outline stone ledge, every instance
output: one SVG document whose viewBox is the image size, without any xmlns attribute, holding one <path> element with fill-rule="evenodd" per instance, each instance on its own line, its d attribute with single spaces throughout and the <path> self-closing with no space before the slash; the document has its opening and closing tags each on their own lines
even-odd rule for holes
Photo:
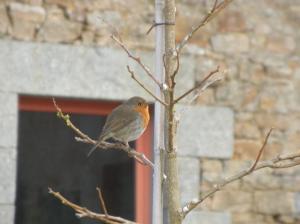
<svg viewBox="0 0 300 224">
<path fill-rule="evenodd" d="M 154 91 L 154 83 L 141 69 L 134 61 L 130 60 L 122 50 L 110 48 L 97 48 L 57 44 L 8 41 L 0 41 L 0 90 L 26 94 L 59 96 L 102 99 L 109 100 L 123 100 L 135 95 L 139 95 L 148 99 L 152 99 L 135 81 L 131 79 L 126 69 L 126 65 L 130 65 L 135 72 L 137 77 L 150 87 Z M 180 72 L 177 77 L 178 89 L 177 91 L 178 95 L 193 87 L 194 83 L 194 70 L 195 62 L 193 58 L 185 55 L 181 60 Z M 154 57 L 154 53 L 143 51 L 133 52 L 142 58 L 145 63 L 153 70 Z"/>
</svg>

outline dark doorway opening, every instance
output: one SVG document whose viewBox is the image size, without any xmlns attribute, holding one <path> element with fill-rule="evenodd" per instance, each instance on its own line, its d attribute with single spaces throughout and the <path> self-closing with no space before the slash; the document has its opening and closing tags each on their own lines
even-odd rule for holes
<svg viewBox="0 0 300 224">
<path fill-rule="evenodd" d="M 120 216 L 131 220 L 135 220 L 135 192 L 134 171 L 135 167 L 132 159 L 123 152 L 116 150 L 105 151 L 97 150 L 91 157 L 87 158 L 87 153 L 92 146 L 74 141 L 74 134 L 70 129 L 65 127 L 64 123 L 56 117 L 55 113 L 45 112 L 19 111 L 18 164 L 16 210 L 15 224 L 35 224 L 96 223 L 94 221 L 76 218 L 73 211 L 63 205 L 56 199 L 48 194 L 48 186 L 60 192 L 69 200 L 97 212 L 101 211 L 98 196 L 95 188 L 99 185 L 102 189 L 108 211 L 112 215 Z M 98 116 L 90 115 L 76 114 L 72 116 L 72 121 L 84 132 L 90 136 L 96 138 L 95 133 L 99 133 L 105 120 L 105 116 Z"/>
</svg>

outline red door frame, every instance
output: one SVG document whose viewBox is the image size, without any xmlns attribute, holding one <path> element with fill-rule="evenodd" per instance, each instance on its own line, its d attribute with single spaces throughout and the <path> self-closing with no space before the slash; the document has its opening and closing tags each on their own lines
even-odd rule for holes
<svg viewBox="0 0 300 224">
<path fill-rule="evenodd" d="M 136 222 L 144 224 L 150 224 L 151 222 L 151 168 L 142 165 L 136 162 L 135 165 L 135 214 Z M 71 99 L 67 99 L 57 98 L 56 100 L 61 109 L 66 113 L 75 113 L 97 115 L 106 115 L 114 108 L 121 103 L 106 101 L 87 100 Z M 24 111 L 54 112 L 57 112 L 53 105 L 52 99 L 48 97 L 24 96 L 19 96 L 19 110 Z M 151 121 L 149 126 L 142 136 L 136 141 L 136 150 L 145 154 L 148 158 L 152 158 L 151 148 L 152 144 L 152 134 L 153 126 Z"/>
</svg>

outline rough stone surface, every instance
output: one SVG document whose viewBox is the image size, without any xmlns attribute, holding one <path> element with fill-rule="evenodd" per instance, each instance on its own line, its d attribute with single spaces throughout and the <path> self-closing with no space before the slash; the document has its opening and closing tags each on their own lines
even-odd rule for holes
<svg viewBox="0 0 300 224">
<path fill-rule="evenodd" d="M 34 38 L 36 30 L 40 27 L 45 18 L 46 14 L 44 8 L 37 6 L 32 6 L 20 3 L 12 2 L 9 6 L 10 15 L 12 19 L 12 34 L 15 38 L 25 40 L 30 40 Z"/>
<path fill-rule="evenodd" d="M 198 172 L 196 171 L 200 170 L 199 161 L 197 158 L 189 158 L 179 157 L 178 163 L 179 171 L 180 189 L 181 197 L 181 201 L 182 205 L 183 205 L 192 200 L 198 198 L 199 185 L 200 181 L 200 176 Z"/>
<path fill-rule="evenodd" d="M 9 19 L 7 13 L 7 11 L 5 5 L 0 4 L 0 35 L 3 34 L 7 33 L 10 24 L 9 23 Z"/>
<path fill-rule="evenodd" d="M 17 111 L 18 113 L 17 102 L 18 102 L 17 95 L 13 93 L 1 93 L 0 96 L 0 120 L 1 118 L 0 126 L 0 130 L 1 134 L 0 139 L 0 147 L 8 148 L 9 147 L 15 147 L 17 144 Z"/>
<path fill-rule="evenodd" d="M 0 97 L 0 115 L 2 116 L 6 116 L 10 115 L 17 116 L 18 110 L 18 98 L 17 94 L 13 93 L 5 92 L 1 92 Z"/>
<path fill-rule="evenodd" d="M 251 123 L 248 121 L 246 122 L 236 122 L 235 125 L 235 135 L 237 138 L 256 139 L 260 138 L 260 131 L 256 124 Z"/>
<path fill-rule="evenodd" d="M 271 215 L 276 215 L 281 214 L 285 215 L 292 214 L 295 212 L 295 197 L 294 193 L 287 192 L 281 191 L 256 191 L 254 195 L 254 207 L 256 211 L 256 212 Z"/>
<path fill-rule="evenodd" d="M 264 220 L 264 216 L 260 214 L 251 213 L 247 212 L 243 213 L 238 212 L 234 212 L 233 214 L 232 212 L 232 223 L 239 224 L 243 224 L 258 223 L 260 224 L 265 223 Z"/>
<path fill-rule="evenodd" d="M 238 33 L 234 34 L 220 34 L 212 37 L 212 46 L 215 51 L 223 52 L 224 53 L 233 54 L 247 52 L 249 49 L 250 45 L 248 36 L 244 34 Z"/>
<path fill-rule="evenodd" d="M 3 115 L 2 117 L 0 113 L 1 124 L 0 122 L 0 130 L 1 134 L 0 141 L 0 147 L 6 147 L 4 148 L 15 146 L 17 145 L 17 116 L 15 115 Z"/>
<path fill-rule="evenodd" d="M 1 118 L 0 126 L 0 130 L 1 134 L 0 139 L 0 147 L 8 148 L 9 147 L 15 147 L 17 144 L 17 112 L 18 114 L 17 101 L 18 103 L 17 95 L 13 93 L 1 93 L 0 96 L 0 120 Z"/>
<path fill-rule="evenodd" d="M 295 201 L 295 208 L 298 215 L 299 217 L 300 211 L 300 194 L 298 191 L 295 195 L 295 199 L 294 197 Z"/>
<path fill-rule="evenodd" d="M 229 213 L 221 212 L 216 212 L 198 211 L 193 211 L 187 216 L 183 222 L 185 224 L 199 224 L 200 220 L 201 222 L 201 224 L 231 224 L 231 217 Z"/>
<path fill-rule="evenodd" d="M 191 106 L 181 106 L 176 109 L 178 115 L 180 115 L 180 120 L 178 130 L 178 146 L 180 155 L 201 156 L 219 158 L 229 158 L 232 156 L 233 146 L 233 137 L 232 133 L 233 125 L 233 114 L 231 110 L 227 108 L 215 108 Z M 188 133 L 187 130 L 194 130 Z"/>
<path fill-rule="evenodd" d="M 253 198 L 251 193 L 250 192 L 242 191 L 228 191 L 224 190 L 226 191 L 221 191 L 214 195 L 212 204 L 212 208 L 213 210 L 224 211 L 230 211 L 235 212 L 233 211 L 242 212 L 250 212 L 252 208 L 252 203 Z"/>
<path fill-rule="evenodd" d="M 252 160 L 250 159 L 255 159 L 258 152 L 261 146 L 261 142 L 256 140 L 241 139 L 237 139 L 236 141 L 235 139 L 235 149 L 234 153 L 235 153 L 234 157 L 238 159 L 247 159 Z"/>
<path fill-rule="evenodd" d="M 12 149 L 0 149 L 0 157 L 1 161 L 0 166 L 0 171 L 1 169 L 0 176 L 1 180 L 0 185 L 0 205 L 5 204 L 14 204 L 15 200 L 15 196 L 16 192 L 15 193 L 16 185 L 15 186 L 16 178 L 16 166 L 17 168 L 16 161 L 16 153 L 15 148 L 10 148 Z"/>
<path fill-rule="evenodd" d="M 221 161 L 220 160 L 212 159 L 206 159 L 201 162 L 201 169 L 205 170 L 207 172 L 214 172 L 219 173 L 223 171 L 223 165 Z"/>
<path fill-rule="evenodd" d="M 244 178 L 243 181 L 242 188 L 246 189 L 247 190 L 254 190 L 252 189 L 259 190 L 267 190 L 265 191 L 272 190 L 278 190 L 282 188 L 283 182 L 284 181 L 280 176 L 274 175 L 273 174 L 270 170 L 261 170 L 251 175 Z"/>
<path fill-rule="evenodd" d="M 0 207 L 0 214 L 1 224 L 13 224 L 14 222 L 14 216 L 15 206 L 13 205 L 9 205 L 1 204 Z"/>
<path fill-rule="evenodd" d="M 49 13 L 43 26 L 38 34 L 39 39 L 44 41 L 57 43 L 60 42 L 70 42 L 74 41 L 80 37 L 81 32 L 82 28 L 82 24 L 80 23 L 70 21 L 66 19 L 64 19 L 63 15 L 63 11 L 57 8 L 51 8 L 53 9 L 47 13 Z"/>
</svg>

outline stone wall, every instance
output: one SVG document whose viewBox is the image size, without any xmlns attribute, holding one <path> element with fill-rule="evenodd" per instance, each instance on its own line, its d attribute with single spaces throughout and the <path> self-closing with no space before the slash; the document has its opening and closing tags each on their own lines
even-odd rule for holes
<svg viewBox="0 0 300 224">
<path fill-rule="evenodd" d="M 300 56 L 300 0 L 257 0 L 249 1 L 237 0 L 195 36 L 184 52 L 195 60 L 195 84 L 201 79 L 205 73 L 219 65 L 228 71 L 225 79 L 221 84 L 211 87 L 196 100 L 198 104 L 203 105 L 231 107 L 234 111 L 235 127 L 234 153 L 232 160 L 205 158 L 199 158 L 201 168 L 199 172 L 200 187 L 199 194 L 209 188 L 217 181 L 250 164 L 259 149 L 266 134 L 270 127 L 275 127 L 264 156 L 265 160 L 279 153 L 295 152 L 300 146 Z M 60 43 L 79 45 L 92 45 L 116 47 L 109 37 L 110 33 L 119 33 L 126 44 L 134 49 L 152 50 L 154 46 L 153 39 L 154 33 L 145 34 L 154 19 L 154 0 L 132 0 L 128 1 L 113 0 L 0 0 L 0 38 L 26 41 Z M 264 170 L 228 186 L 225 191 L 220 192 L 200 206 L 198 210 L 230 212 L 233 224 L 256 223 L 266 224 L 283 223 L 300 223 L 300 167 L 286 170 Z M 181 39 L 209 8 L 213 1 L 205 0 L 179 0 L 177 6 L 177 41 Z"/>
</svg>

